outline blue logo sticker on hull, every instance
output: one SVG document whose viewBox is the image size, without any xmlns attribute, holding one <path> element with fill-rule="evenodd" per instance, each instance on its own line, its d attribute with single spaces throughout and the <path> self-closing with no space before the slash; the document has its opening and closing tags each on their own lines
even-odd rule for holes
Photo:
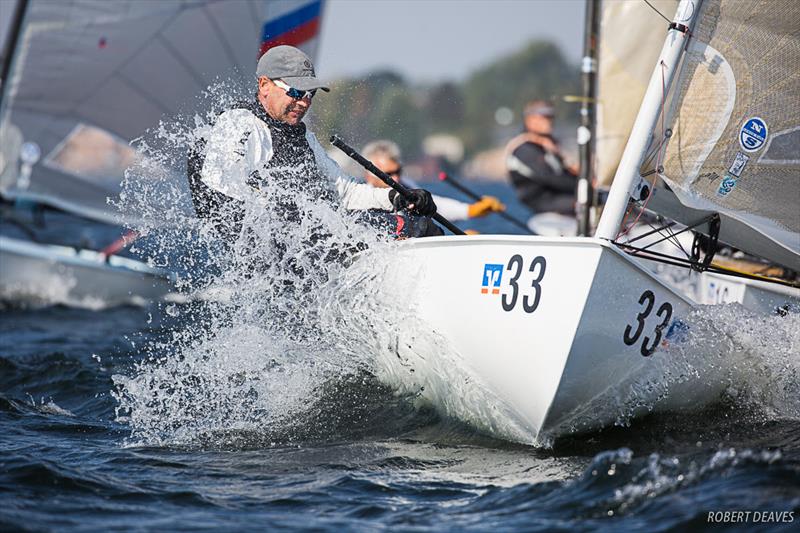
<svg viewBox="0 0 800 533">
<path fill-rule="evenodd" d="M 485 264 L 482 281 L 481 292 L 483 294 L 489 294 L 491 289 L 491 294 L 499 294 L 499 289 L 502 277 L 503 265 L 501 264 Z"/>
<path fill-rule="evenodd" d="M 757 151 L 763 147 L 768 137 L 768 129 L 766 124 L 760 117 L 754 117 L 747 120 L 742 126 L 739 133 L 739 139 L 740 145 L 746 152 L 753 152 Z"/>
</svg>

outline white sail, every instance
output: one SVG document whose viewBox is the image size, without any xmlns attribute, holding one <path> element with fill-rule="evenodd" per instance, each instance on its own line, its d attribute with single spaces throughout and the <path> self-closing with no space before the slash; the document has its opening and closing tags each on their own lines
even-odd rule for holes
<svg viewBox="0 0 800 533">
<path fill-rule="evenodd" d="M 675 92 L 667 110 L 666 148 L 661 159 L 662 177 L 683 205 L 693 209 L 718 212 L 734 225 L 740 223 L 756 231 L 728 233 L 728 242 L 747 251 L 757 251 L 760 255 L 794 269 L 800 268 L 800 103 L 800 4 L 794 0 L 704 0 L 699 6 L 697 22 L 676 83 Z M 654 131 L 656 143 L 663 137 L 661 131 Z"/>
<path fill-rule="evenodd" d="M 651 7 L 642 1 L 614 0 L 603 0 L 602 5 L 599 38 L 597 130 L 595 158 L 598 184 L 607 186 L 611 184 L 649 81 L 653 66 L 657 61 L 664 39 L 664 34 L 667 23 L 659 13 L 672 16 L 678 7 L 678 0 L 650 0 Z"/>
<path fill-rule="evenodd" d="M 291 0 L 272 2 L 265 0 L 174 0 L 152 1 L 130 0 L 29 0 L 8 79 L 3 81 L 0 128 L 19 128 L 24 139 L 39 144 L 42 160 L 34 166 L 29 186 L 11 178 L 0 183 L 0 193 L 9 198 L 23 198 L 41 202 L 98 220 L 117 221 L 118 215 L 106 200 L 118 194 L 121 177 L 135 155 L 128 143 L 159 123 L 161 117 L 188 111 L 194 96 L 219 79 L 247 80 L 252 77 L 262 43 L 285 42 L 313 48 L 320 23 L 321 0 Z"/>
<path fill-rule="evenodd" d="M 649 81 L 653 93 L 650 104 L 662 114 L 645 135 L 652 135 L 641 165 L 637 173 L 653 177 L 660 166 L 655 192 L 648 200 L 647 209 L 689 225 L 715 212 L 721 216 L 720 240 L 748 252 L 796 270 L 800 269 L 800 215 L 796 214 L 800 196 L 798 154 L 800 139 L 796 102 L 800 100 L 797 64 L 800 59 L 800 5 L 790 0 L 775 2 L 711 0 L 685 2 L 687 13 L 697 20 L 697 28 L 685 38 L 687 45 L 676 81 L 664 95 L 665 68 L 656 55 L 653 64 L 658 66 Z M 620 162 L 620 148 L 631 136 L 630 112 L 641 104 L 647 77 L 632 54 L 651 55 L 654 46 L 646 36 L 638 43 L 637 28 L 662 35 L 667 23 L 643 2 L 604 2 L 600 56 L 598 149 L 597 160 L 599 181 L 607 185 Z M 624 14 L 635 15 L 631 31 L 622 31 L 621 26 Z M 610 239 L 617 233 L 614 224 L 603 228 Z M 666 0 L 653 6 L 669 13 Z M 619 197 L 626 201 L 627 191 Z M 651 13 L 649 23 L 644 14 Z"/>
</svg>

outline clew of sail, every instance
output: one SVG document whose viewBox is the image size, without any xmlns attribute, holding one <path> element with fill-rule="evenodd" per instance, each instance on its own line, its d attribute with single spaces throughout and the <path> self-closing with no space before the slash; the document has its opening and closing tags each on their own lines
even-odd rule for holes
<svg viewBox="0 0 800 533">
<path fill-rule="evenodd" d="M 665 130 L 654 132 L 656 144 L 663 138 L 662 158 L 651 158 L 650 169 L 660 160 L 659 174 L 684 207 L 723 214 L 723 230 L 729 220 L 725 241 L 744 250 L 752 252 L 796 270 L 800 268 L 800 91 L 800 4 L 796 0 L 704 0 L 700 5 L 696 24 L 671 97 L 667 102 Z M 678 209 L 671 213 L 667 203 L 655 201 L 661 196 L 668 196 L 668 191 L 657 191 L 650 208 L 674 218 L 699 218 Z"/>
<path fill-rule="evenodd" d="M 120 213 L 107 200 L 118 195 L 123 174 L 136 155 L 128 143 L 159 124 L 161 117 L 192 111 L 192 98 L 219 80 L 243 81 L 251 79 L 260 47 L 279 38 L 308 49 L 315 45 L 322 5 L 321 0 L 181 0 L 159 1 L 123 0 L 64 0 L 57 2 L 42 0 L 18 0 L 16 5 L 24 5 L 24 15 L 13 55 L 3 50 L 12 60 L 7 80 L 2 80 L 2 106 L 0 110 L 0 131 L 20 132 L 24 140 L 38 143 L 43 158 L 32 168 L 29 181 L 21 182 L 15 172 L 2 172 L 0 194 L 7 198 L 28 200 L 50 205 L 81 216 L 112 223 L 120 222 Z M 7 36 L 13 9 L 1 9 L 0 31 Z M 14 2 L 2 1 L 4 6 L 14 7 Z M 15 154 L 4 154 L 4 160 L 11 160 Z"/>
</svg>

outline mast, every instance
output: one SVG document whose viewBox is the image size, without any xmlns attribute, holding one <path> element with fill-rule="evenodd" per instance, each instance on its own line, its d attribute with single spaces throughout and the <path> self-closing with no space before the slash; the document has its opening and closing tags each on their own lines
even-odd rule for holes
<svg viewBox="0 0 800 533">
<path fill-rule="evenodd" d="M 668 92 L 675 74 L 699 8 L 700 0 L 681 0 L 668 32 L 658 61 L 651 76 L 648 87 L 615 176 L 595 237 L 611 240 L 616 238 L 633 189 L 640 178 L 639 169 L 660 113 L 663 99 Z"/>
<path fill-rule="evenodd" d="M 7 91 L 8 79 L 18 43 L 24 17 L 28 6 L 29 0 L 18 0 L 16 6 L 6 42 L 4 48 L 3 61 L 0 72 L 0 110 L 2 110 L 2 102 Z"/>
<path fill-rule="evenodd" d="M 586 0 L 585 18 L 584 53 L 581 66 L 583 90 L 580 114 L 581 118 L 581 125 L 578 129 L 577 140 L 579 147 L 580 173 L 577 189 L 577 202 L 576 211 L 579 236 L 588 236 L 591 231 L 593 206 L 595 205 L 592 178 L 596 116 L 595 109 L 597 69 L 597 44 L 599 20 L 599 6 L 600 0 Z"/>
</svg>

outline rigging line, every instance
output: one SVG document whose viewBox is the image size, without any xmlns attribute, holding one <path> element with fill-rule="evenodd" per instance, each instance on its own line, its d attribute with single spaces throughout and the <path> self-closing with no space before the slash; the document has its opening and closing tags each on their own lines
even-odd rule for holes
<svg viewBox="0 0 800 533">
<path fill-rule="evenodd" d="M 15 7 L 14 13 L 7 29 L 7 37 L 2 50 L 2 58 L 2 64 L 0 64 L 0 104 L 2 104 L 9 87 L 8 79 L 12 74 L 11 70 L 12 64 L 16 58 L 17 50 L 22 34 L 22 26 L 25 19 L 28 8 L 28 0 L 21 0 Z"/>
<path fill-rule="evenodd" d="M 175 59 L 192 77 L 200 88 L 202 89 L 206 87 L 206 82 L 200 74 L 172 43 L 168 40 L 167 40 L 163 34 L 159 34 L 157 38 L 158 41 Z"/>
<path fill-rule="evenodd" d="M 645 155 L 641 164 L 639 168 L 646 168 L 652 161 L 656 157 L 663 146 L 667 141 L 666 135 L 662 135 L 661 139 L 656 146 L 652 147 L 649 153 Z M 658 172 L 658 168 L 654 168 L 653 170 L 649 171 L 642 175 L 642 177 L 646 177 L 654 173 Z"/>
<path fill-rule="evenodd" d="M 646 4 L 663 19 L 668 23 L 668 24 L 673 22 L 663 14 L 656 8 L 647 0 L 643 0 L 645 4 Z"/>
<path fill-rule="evenodd" d="M 675 257 L 648 249 L 652 246 L 671 238 L 675 238 L 679 235 L 713 219 L 715 215 L 708 215 L 677 232 L 673 232 L 659 240 L 651 243 L 646 246 L 642 247 L 631 246 L 630 243 L 641 238 L 654 233 L 652 231 L 647 234 L 639 236 L 624 243 L 614 242 L 620 246 L 624 246 L 630 249 L 673 259 L 681 261 L 685 261 L 685 259 Z M 679 247 L 687 257 L 689 259 L 688 264 L 692 265 L 698 263 L 691 260 L 691 256 L 680 246 Z M 671 228 L 676 222 L 672 222 L 656 230 Z"/>
<path fill-rule="evenodd" d="M 712 264 L 708 267 L 707 271 L 713 273 L 724 275 L 727 275 L 771 283 L 779 284 L 785 286 L 796 288 L 800 288 L 800 284 L 796 281 L 791 281 L 740 271 Z"/>
<path fill-rule="evenodd" d="M 626 254 L 636 257 L 661 263 L 684 268 L 691 268 L 699 263 L 689 260 L 664 254 L 650 250 L 639 248 L 622 243 L 612 242 L 622 248 Z M 703 271 L 707 272 L 731 276 L 777 284 L 796 288 L 800 287 L 800 283 L 780 279 L 771 277 L 757 275 L 726 268 L 721 266 L 712 264 Z"/>
<path fill-rule="evenodd" d="M 655 233 L 659 233 L 662 235 L 667 235 L 662 239 L 644 248 L 646 248 L 664 240 L 666 240 L 683 252 L 688 259 L 690 256 L 681 245 L 675 234 L 670 228 L 676 224 L 674 221 L 664 225 L 657 227 L 650 222 L 646 222 L 648 226 L 652 228 L 653 230 L 629 240 L 625 242 L 629 244 L 644 237 L 651 235 Z M 667 234 L 660 233 L 665 230 Z"/>
<path fill-rule="evenodd" d="M 665 106 L 666 93 L 665 80 L 665 73 L 666 65 L 662 59 L 659 63 L 661 67 L 662 94 L 661 103 L 661 134 L 662 142 L 659 146 L 655 168 L 657 172 L 661 165 L 662 146 L 664 146 L 665 130 L 664 122 Z M 647 197 L 645 199 L 638 216 L 622 233 L 617 235 L 617 238 L 628 233 L 637 223 L 646 209 L 650 199 L 653 195 L 658 177 L 658 173 L 656 173 L 650 186 Z"/>
<path fill-rule="evenodd" d="M 628 218 L 633 211 L 634 207 L 634 203 L 631 201 L 629 201 L 629 205 L 627 209 L 621 224 L 620 228 L 624 227 Z M 621 236 L 619 232 L 616 238 L 618 238 Z"/>
<path fill-rule="evenodd" d="M 127 76 L 120 70 L 117 74 L 117 78 L 130 88 L 134 92 L 138 94 L 150 103 L 161 110 L 162 114 L 169 114 L 175 111 L 166 106 L 157 95 L 155 95 L 150 92 L 143 86 L 138 84 L 132 79 Z"/>
<path fill-rule="evenodd" d="M 677 223 L 673 221 L 666 225 L 663 225 L 656 228 L 652 224 L 648 223 L 653 230 L 643 234 L 637 236 L 631 239 L 627 240 L 625 244 L 629 244 L 636 241 L 653 234 L 659 232 L 664 229 L 667 229 Z"/>
<path fill-rule="evenodd" d="M 650 255 L 681 262 L 686 265 L 690 266 L 697 263 L 692 261 L 662 253 L 621 243 L 614 243 L 619 246 L 628 250 L 627 253 L 634 256 L 653 259 L 647 256 Z M 642 255 L 643 253 L 648 255 Z"/>
<path fill-rule="evenodd" d="M 649 153 L 645 155 L 641 164 L 639 168 L 647 168 L 656 156 L 658 151 L 661 147 L 661 142 L 657 146 L 653 147 Z M 641 176 L 646 177 L 658 171 L 654 169 Z"/>
<path fill-rule="evenodd" d="M 670 229 L 677 223 L 673 222 L 660 226 L 659 228 L 655 228 L 652 224 L 648 223 L 649 226 L 655 230 L 646 234 L 638 236 L 625 242 L 629 244 L 641 238 L 662 230 L 668 231 L 668 234 L 662 239 L 650 244 L 642 249 L 645 249 L 664 240 L 668 240 L 686 255 L 687 259 L 691 257 L 677 238 L 678 235 L 701 225 L 709 221 L 713 218 L 713 215 L 709 215 L 695 222 L 676 232 Z"/>
<path fill-rule="evenodd" d="M 691 227 L 687 227 L 679 231 L 666 236 L 658 240 L 648 244 L 646 246 L 639 248 L 642 250 L 646 250 L 654 245 L 669 239 L 675 237 L 679 234 L 687 231 L 691 229 Z"/>
<path fill-rule="evenodd" d="M 678 238 L 677 239 L 677 234 L 676 234 L 671 230 L 667 230 L 669 231 L 671 235 L 670 242 L 671 242 L 677 246 L 679 250 L 683 252 L 686 257 L 688 258 L 692 257 L 690 255 L 685 249 Z"/>
<path fill-rule="evenodd" d="M 692 269 L 692 266 L 698 264 L 698 263 L 685 259 L 654 251 L 617 243 L 623 249 L 626 254 L 639 258 L 686 268 Z"/>
<path fill-rule="evenodd" d="M 258 35 L 259 43 L 257 44 L 261 45 L 260 40 L 262 36 L 262 27 L 259 22 L 264 18 L 256 13 L 256 9 L 253 1 L 247 2 L 248 9 L 250 13 L 250 20 L 253 22 L 255 35 Z M 257 50 L 253 55 L 258 57 L 256 57 L 256 61 L 261 58 Z M 269 16 L 269 4 L 265 9 L 266 11 L 265 16 Z"/>
</svg>

